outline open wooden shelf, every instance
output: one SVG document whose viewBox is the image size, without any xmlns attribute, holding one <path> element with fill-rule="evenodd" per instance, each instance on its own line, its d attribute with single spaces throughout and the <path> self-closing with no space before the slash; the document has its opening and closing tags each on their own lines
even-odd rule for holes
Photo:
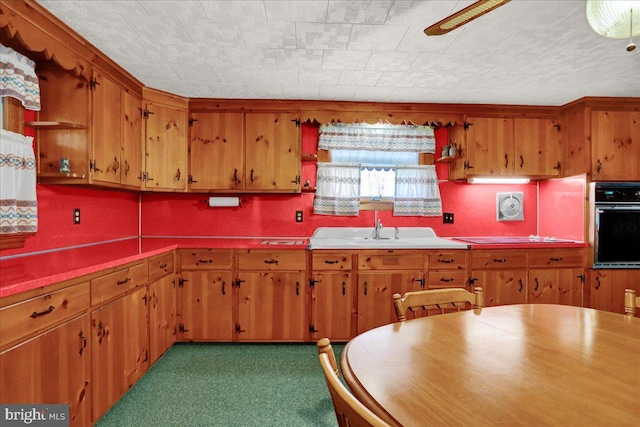
<svg viewBox="0 0 640 427">
<path fill-rule="evenodd" d="M 59 121 L 28 121 L 30 122 L 25 122 L 25 126 L 32 127 L 32 128 L 46 130 L 46 129 L 57 130 L 87 129 L 87 126 L 78 123 Z"/>
<path fill-rule="evenodd" d="M 303 187 L 302 189 L 301 187 L 301 192 L 304 193 L 313 193 L 317 190 L 316 189 L 315 187 Z"/>
<path fill-rule="evenodd" d="M 301 160 L 304 161 L 317 161 L 318 156 L 315 154 L 306 153 L 301 155 Z"/>
<path fill-rule="evenodd" d="M 447 156 L 445 157 L 441 157 L 435 160 L 435 163 L 451 163 L 461 158 L 461 156 Z"/>
</svg>

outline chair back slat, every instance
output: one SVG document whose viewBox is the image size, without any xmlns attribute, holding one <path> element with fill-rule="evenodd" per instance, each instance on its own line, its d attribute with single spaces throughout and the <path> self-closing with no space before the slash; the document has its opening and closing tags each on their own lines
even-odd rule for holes
<svg viewBox="0 0 640 427">
<path fill-rule="evenodd" d="M 408 292 L 403 295 L 397 294 L 392 295 L 398 321 L 405 321 L 407 318 L 407 312 L 412 312 L 415 317 L 419 317 L 420 313 L 424 315 L 430 315 L 438 311 L 442 314 L 452 311 L 459 311 L 463 309 L 467 309 L 467 304 L 470 308 L 481 309 L 484 305 L 483 291 L 481 287 L 476 287 L 472 293 L 462 288 L 452 288 L 429 290 L 412 292 Z"/>
</svg>

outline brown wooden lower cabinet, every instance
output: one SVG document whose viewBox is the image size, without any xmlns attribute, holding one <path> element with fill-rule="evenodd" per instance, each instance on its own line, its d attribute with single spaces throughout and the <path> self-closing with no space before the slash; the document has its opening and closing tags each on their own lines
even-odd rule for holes
<svg viewBox="0 0 640 427">
<path fill-rule="evenodd" d="M 90 322 L 88 313 L 78 317 L 0 353 L 0 400 L 3 404 L 22 403 L 33 403 L 70 404 L 70 427 L 91 426 L 91 399 L 92 395 L 91 372 Z"/>
<path fill-rule="evenodd" d="M 311 323 L 310 328 L 312 342 L 327 336 L 333 341 L 348 341 L 352 336 L 353 289 L 352 278 L 352 272 L 313 272 L 312 276 L 311 303 Z"/>
<path fill-rule="evenodd" d="M 394 293 L 403 294 L 410 291 L 417 291 L 422 288 L 423 272 L 419 270 L 410 270 L 408 271 L 388 271 L 360 272 L 358 276 L 358 287 L 357 308 L 358 312 L 357 327 L 357 333 L 359 334 L 379 326 L 397 321 L 395 310 L 392 297 Z"/>
<path fill-rule="evenodd" d="M 484 295 L 484 305 L 487 307 L 499 305 L 516 304 L 522 304 L 526 303 L 527 295 L 527 270 L 481 270 L 471 272 L 474 279 L 473 287 L 482 287 Z"/>
<path fill-rule="evenodd" d="M 618 313 L 624 313 L 624 292 L 626 288 L 634 289 L 640 296 L 640 270 L 636 269 L 592 269 L 588 271 L 590 293 L 589 306 L 596 309 L 610 311 Z M 635 315 L 640 317 L 640 314 Z"/>
<path fill-rule="evenodd" d="M 238 275 L 238 322 L 236 327 L 237 339 L 243 341 L 306 341 L 308 337 L 306 311 L 308 294 L 305 277 L 306 271 L 285 272 L 281 271 L 269 271 L 257 272 L 241 271 Z"/>
<path fill-rule="evenodd" d="M 146 287 L 141 287 L 96 310 L 91 313 L 92 368 L 93 388 L 93 420 L 97 421 L 147 370 L 149 366 L 149 331 L 148 324 L 147 291 Z"/>
<path fill-rule="evenodd" d="M 178 291 L 180 295 L 180 304 L 179 337 L 181 341 L 231 341 L 234 335 L 233 312 L 233 280 L 231 271 L 203 270 L 205 271 L 182 271 Z"/>
<path fill-rule="evenodd" d="M 528 303 L 534 303 L 559 304 L 569 305 L 582 306 L 582 292 L 584 273 L 582 268 L 554 268 L 549 269 L 533 269 L 529 271 L 529 288 Z"/>
<path fill-rule="evenodd" d="M 154 364 L 176 341 L 176 297 L 175 276 L 170 274 L 149 284 L 148 300 L 149 310 L 149 341 L 150 365 Z"/>
</svg>

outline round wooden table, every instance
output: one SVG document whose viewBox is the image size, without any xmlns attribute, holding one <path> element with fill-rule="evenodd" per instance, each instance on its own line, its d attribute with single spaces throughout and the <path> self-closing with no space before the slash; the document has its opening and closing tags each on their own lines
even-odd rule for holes
<svg viewBox="0 0 640 427">
<path fill-rule="evenodd" d="M 372 410 L 393 425 L 412 426 L 494 425 L 613 426 L 636 426 L 640 424 L 640 319 L 613 313 L 571 306 L 542 304 L 500 306 L 416 319 L 378 327 L 356 337 L 345 346 L 341 359 L 342 372 L 352 392 Z"/>
</svg>

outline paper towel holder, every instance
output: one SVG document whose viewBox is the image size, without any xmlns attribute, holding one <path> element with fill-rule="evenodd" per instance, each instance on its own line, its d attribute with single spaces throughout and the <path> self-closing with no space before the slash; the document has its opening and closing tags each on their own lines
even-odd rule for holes
<svg viewBox="0 0 640 427">
<path fill-rule="evenodd" d="M 212 196 L 206 199 L 200 200 L 200 202 L 206 204 L 210 207 L 242 207 L 242 203 L 246 203 L 248 200 L 242 200 L 238 197 L 232 196 L 234 197 L 224 196 L 226 197 Z"/>
</svg>

